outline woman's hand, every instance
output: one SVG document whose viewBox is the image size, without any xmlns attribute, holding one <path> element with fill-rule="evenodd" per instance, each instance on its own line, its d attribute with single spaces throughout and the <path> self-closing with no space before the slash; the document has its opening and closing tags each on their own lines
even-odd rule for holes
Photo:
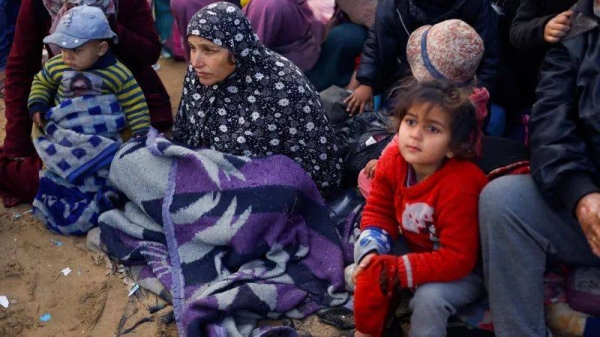
<svg viewBox="0 0 600 337">
<path fill-rule="evenodd" d="M 371 104 L 372 107 L 373 99 L 372 87 L 365 85 L 360 85 L 353 93 L 344 100 L 344 102 L 347 106 L 347 112 L 352 116 L 358 113 L 363 113 L 367 104 Z"/>
<path fill-rule="evenodd" d="M 576 215 L 580 225 L 594 254 L 600 258 L 600 193 L 591 193 L 581 198 L 576 207 Z"/>
<path fill-rule="evenodd" d="M 362 260 L 358 263 L 357 262 L 356 267 L 352 276 L 354 284 L 356 284 L 356 280 L 358 275 L 364 270 L 367 268 L 372 258 L 378 254 L 375 253 L 370 253 L 366 255 L 365 255 Z"/>
<path fill-rule="evenodd" d="M 544 41 L 551 43 L 556 43 L 562 38 L 570 31 L 571 27 L 571 18 L 574 11 L 566 11 L 559 14 L 550 20 L 546 25 L 544 29 Z"/>
</svg>

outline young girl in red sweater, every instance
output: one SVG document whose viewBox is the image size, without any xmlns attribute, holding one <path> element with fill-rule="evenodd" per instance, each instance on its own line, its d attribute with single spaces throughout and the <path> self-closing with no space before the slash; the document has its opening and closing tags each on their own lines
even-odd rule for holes
<svg viewBox="0 0 600 337">
<path fill-rule="evenodd" d="M 416 289 L 409 305 L 412 312 L 409 336 L 413 337 L 430 336 L 445 336 L 448 317 L 461 307 L 474 301 L 482 295 L 484 288 L 481 276 L 473 273 L 478 253 L 478 195 L 488 180 L 475 164 L 467 160 L 474 156 L 474 150 L 480 134 L 476 119 L 476 108 L 465 93 L 447 82 L 432 81 L 418 84 L 395 110 L 399 122 L 397 145 L 386 148 L 379 161 L 361 224 L 361 234 L 355 246 L 355 270 L 353 276 L 356 288 L 354 305 L 356 328 L 356 336 L 381 336 L 385 328 L 386 316 L 395 310 L 402 288 Z M 399 234 L 403 235 L 410 253 L 400 256 L 390 255 L 391 246 Z"/>
</svg>

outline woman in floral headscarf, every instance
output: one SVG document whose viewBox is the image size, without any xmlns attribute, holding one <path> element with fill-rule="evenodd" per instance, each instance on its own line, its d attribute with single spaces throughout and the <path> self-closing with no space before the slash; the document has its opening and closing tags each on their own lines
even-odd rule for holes
<svg viewBox="0 0 600 337">
<path fill-rule="evenodd" d="M 102 8 L 107 15 L 112 30 L 117 34 L 120 43 L 113 48 L 113 52 L 132 72 L 143 91 L 150 111 L 152 125 L 161 130 L 169 128 L 172 123 L 172 115 L 169 97 L 160 79 L 151 67 L 159 58 L 161 47 L 152 16 L 146 0 L 22 0 L 20 11 L 17 21 L 14 41 L 6 67 L 5 97 L 6 135 L 3 148 L 0 148 L 0 195 L 5 206 L 13 206 L 21 201 L 30 202 L 38 189 L 38 173 L 41 163 L 35 151 L 30 136 L 32 124 L 26 104 L 34 75 L 40 68 L 43 44 L 42 39 L 52 31 L 53 23 L 58 21 L 68 7 L 84 4 Z"/>
<path fill-rule="evenodd" d="M 291 62 L 263 46 L 259 41 L 246 17 L 237 7 L 225 2 L 220 2 L 208 6 L 196 13 L 188 25 L 187 33 L 191 59 L 185 79 L 182 98 L 176 118 L 173 133 L 174 139 L 194 147 L 206 147 L 235 155 L 260 156 L 283 154 L 295 160 L 309 173 L 322 193 L 326 195 L 336 188 L 339 182 L 341 170 L 341 161 L 334 139 L 334 135 L 318 95 L 299 69 Z"/>
</svg>

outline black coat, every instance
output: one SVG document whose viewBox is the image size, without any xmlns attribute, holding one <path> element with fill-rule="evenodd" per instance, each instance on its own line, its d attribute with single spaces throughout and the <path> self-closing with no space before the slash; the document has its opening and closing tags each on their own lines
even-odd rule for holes
<svg viewBox="0 0 600 337">
<path fill-rule="evenodd" d="M 453 1 L 423 0 L 414 1 L 433 19 L 419 19 L 412 16 L 409 6 L 409 0 L 381 0 L 378 5 L 374 24 L 369 30 L 368 36 L 364 46 L 360 64 L 358 69 L 357 78 L 360 83 L 371 86 L 376 94 L 380 93 L 389 87 L 396 81 L 410 72 L 406 54 L 406 47 L 410 33 L 423 25 L 437 23 L 447 19 L 461 19 L 473 27 L 480 35 L 484 41 L 485 51 L 477 73 L 479 85 L 492 91 L 499 61 L 499 41 L 497 29 L 497 16 L 492 8 L 489 0 L 457 0 Z M 443 13 L 431 13 L 430 9 L 442 7 L 446 5 L 451 12 Z M 451 6 L 459 3 L 458 9 Z"/>
<path fill-rule="evenodd" d="M 546 23 L 553 17 L 573 6 L 577 0 L 506 0 L 501 2 L 503 14 L 499 20 L 499 30 L 501 38 L 501 56 L 498 80 L 493 102 L 505 108 L 508 112 L 509 122 L 519 116 L 512 115 L 523 109 L 530 109 L 535 101 L 535 91 L 539 78 L 539 69 L 546 51 L 550 44 L 543 41 L 543 30 Z"/>
<path fill-rule="evenodd" d="M 532 159 L 531 166 L 534 178 L 544 195 L 552 201 L 559 201 L 570 210 L 574 210 L 579 199 L 589 193 L 600 191 L 600 98 L 600 25 L 600 19 L 594 16 L 592 6 L 593 0 L 580 0 L 575 9 L 583 13 L 573 21 L 572 31 L 579 31 L 578 26 L 583 28 L 576 36 L 564 39 L 549 49 L 541 69 L 541 79 L 536 92 L 538 99 L 533 108 L 530 122 Z"/>
<path fill-rule="evenodd" d="M 522 0 L 510 28 L 510 38 L 512 43 L 519 51 L 530 53 L 535 56 L 540 57 L 540 62 L 550 44 L 544 41 L 543 36 L 546 23 L 558 14 L 567 10 L 577 2 L 576 0 Z"/>
</svg>

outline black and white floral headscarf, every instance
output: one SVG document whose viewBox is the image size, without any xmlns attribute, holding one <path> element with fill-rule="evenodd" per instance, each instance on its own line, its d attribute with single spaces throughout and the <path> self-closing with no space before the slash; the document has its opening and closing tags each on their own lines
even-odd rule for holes
<svg viewBox="0 0 600 337">
<path fill-rule="evenodd" d="M 283 154 L 295 160 L 308 172 L 324 195 L 330 193 L 339 183 L 342 167 L 332 128 L 326 116 L 318 94 L 303 74 L 293 63 L 265 47 L 260 43 L 249 22 L 240 9 L 227 2 L 219 2 L 205 7 L 195 14 L 188 26 L 186 34 L 199 36 L 230 50 L 235 57 L 236 69 L 228 78 L 212 86 L 205 86 L 200 83 L 193 68 L 189 65 L 184 82 L 183 93 L 174 125 L 173 138 L 194 147 L 206 147 L 235 155 L 260 156 Z"/>
</svg>

